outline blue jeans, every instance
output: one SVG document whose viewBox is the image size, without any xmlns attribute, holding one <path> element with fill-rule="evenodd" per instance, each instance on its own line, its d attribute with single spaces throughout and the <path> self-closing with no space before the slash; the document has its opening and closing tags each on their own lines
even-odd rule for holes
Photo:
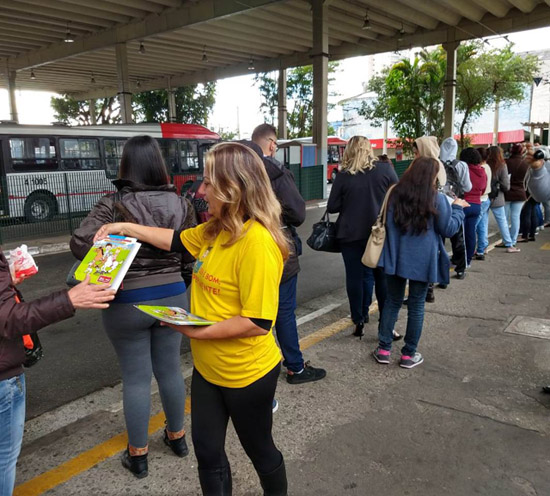
<svg viewBox="0 0 550 496">
<path fill-rule="evenodd" d="M 372 269 L 362 264 L 361 259 L 368 240 L 360 240 L 355 242 L 341 243 L 342 256 L 344 261 L 346 274 L 346 289 L 349 302 L 352 321 L 356 324 L 364 323 L 368 321 L 369 308 L 372 302 L 373 285 L 375 290 L 379 309 L 379 315 L 381 315 L 386 297 L 386 282 L 382 268 Z"/>
<path fill-rule="evenodd" d="M 464 224 L 464 228 L 466 251 L 467 264 L 469 265 L 472 259 L 475 250 L 476 242 L 476 224 L 479 217 L 481 208 L 479 204 L 472 203 L 468 208 L 464 208 L 465 217 Z"/>
<path fill-rule="evenodd" d="M 428 288 L 428 282 L 409 280 L 409 291 L 407 308 L 408 312 L 406 332 L 404 340 L 405 344 L 401 351 L 403 356 L 413 356 L 416 351 L 419 340 L 422 332 L 424 317 L 425 300 Z M 390 352 L 393 341 L 393 331 L 403 302 L 407 280 L 398 276 L 392 275 L 386 275 L 387 287 L 387 296 L 379 330 L 379 347 Z"/>
<path fill-rule="evenodd" d="M 505 207 L 501 206 L 502 207 L 492 207 L 491 209 L 500 231 L 504 245 L 507 247 L 512 247 L 514 244 L 510 235 L 510 232 L 506 216 Z"/>
<path fill-rule="evenodd" d="M 304 366 L 303 356 L 300 349 L 295 313 L 296 307 L 297 274 L 290 279 L 279 285 L 279 304 L 275 327 L 278 341 L 284 358 L 283 365 L 292 372 L 300 372 Z"/>
<path fill-rule="evenodd" d="M 513 245 L 517 243 L 520 225 L 520 218 L 521 212 L 524 202 L 522 201 L 514 201 L 512 202 L 506 202 L 505 207 L 506 217 L 510 222 L 510 234 Z"/>
<path fill-rule="evenodd" d="M 20 452 L 24 429 L 25 413 L 25 377 L 22 373 L 21 375 L 8 379 L 0 381 L 0 496 L 11 496 L 14 488 L 16 471 L 16 464 L 18 456 Z"/>
<path fill-rule="evenodd" d="M 475 251 L 478 254 L 484 254 L 486 249 L 488 245 L 488 214 L 491 201 L 490 199 L 481 202 L 481 207 L 480 214 L 477 221 L 476 226 L 477 243 L 477 247 Z"/>
</svg>

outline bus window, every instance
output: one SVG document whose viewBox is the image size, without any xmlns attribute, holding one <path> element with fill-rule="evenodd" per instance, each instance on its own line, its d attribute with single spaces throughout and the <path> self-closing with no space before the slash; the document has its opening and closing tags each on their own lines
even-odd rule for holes
<svg viewBox="0 0 550 496">
<path fill-rule="evenodd" d="M 178 156 L 177 145 L 177 141 L 173 139 L 157 139 L 163 157 L 168 170 L 168 174 L 176 174 L 179 172 L 177 154 Z"/>
<path fill-rule="evenodd" d="M 20 138 L 18 137 L 9 139 L 11 164 L 14 171 L 56 170 L 58 166 L 55 147 L 55 142 L 53 138 Z"/>
<path fill-rule="evenodd" d="M 60 139 L 60 152 L 62 167 L 69 170 L 94 170 L 102 168 L 99 153 L 99 143 L 97 139 Z"/>
<path fill-rule="evenodd" d="M 330 164 L 336 164 L 340 163 L 340 150 L 338 145 L 331 145 L 329 146 L 328 147 L 328 153 L 327 162 Z"/>
<path fill-rule="evenodd" d="M 118 177 L 118 173 L 123 150 L 126 140 L 120 139 L 106 139 L 103 141 L 104 145 L 105 160 L 106 176 L 111 179 L 114 179 Z"/>
<path fill-rule="evenodd" d="M 179 144 L 180 148 L 180 154 L 181 170 L 182 172 L 197 171 L 200 169 L 199 162 L 198 145 L 198 141 L 188 141 L 180 140 Z"/>
</svg>

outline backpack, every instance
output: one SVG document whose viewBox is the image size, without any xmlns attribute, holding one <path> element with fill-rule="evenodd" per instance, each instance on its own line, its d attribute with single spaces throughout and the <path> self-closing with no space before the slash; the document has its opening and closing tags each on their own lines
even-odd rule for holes
<svg viewBox="0 0 550 496">
<path fill-rule="evenodd" d="M 498 179 L 499 178 L 492 178 L 491 181 L 491 189 L 489 193 L 488 192 L 488 197 L 491 201 L 497 198 L 500 191 L 500 183 Z"/>
<path fill-rule="evenodd" d="M 447 177 L 447 184 L 451 186 L 453 191 L 458 198 L 464 198 L 464 190 L 462 185 L 460 179 L 459 175 L 456 169 L 456 166 L 459 162 L 459 160 L 455 159 L 454 160 L 445 162 L 444 165 Z"/>
</svg>

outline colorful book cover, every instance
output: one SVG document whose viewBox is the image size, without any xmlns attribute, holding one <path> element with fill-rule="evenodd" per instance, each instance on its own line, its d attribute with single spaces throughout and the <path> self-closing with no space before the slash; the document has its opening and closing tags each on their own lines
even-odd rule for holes
<svg viewBox="0 0 550 496">
<path fill-rule="evenodd" d="M 133 305 L 139 310 L 157 319 L 167 323 L 179 325 L 205 326 L 214 324 L 215 322 L 206 320 L 200 317 L 194 315 L 182 308 L 178 307 L 159 306 L 139 305 Z"/>
<path fill-rule="evenodd" d="M 141 245 L 136 239 L 122 236 L 110 235 L 106 238 L 98 241 L 94 244 L 78 267 L 75 272 L 75 279 L 82 282 L 89 273 L 91 284 L 109 284 L 112 289 L 118 290 Z"/>
</svg>

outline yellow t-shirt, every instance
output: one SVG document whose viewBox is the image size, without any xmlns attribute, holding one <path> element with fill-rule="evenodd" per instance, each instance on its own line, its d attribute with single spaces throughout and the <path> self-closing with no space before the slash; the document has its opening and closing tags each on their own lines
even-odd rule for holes
<svg viewBox="0 0 550 496">
<path fill-rule="evenodd" d="M 275 321 L 278 309 L 279 285 L 283 268 L 282 255 L 268 230 L 260 224 L 249 220 L 244 225 L 246 233 L 239 241 L 228 247 L 221 246 L 230 238 L 228 232 L 221 232 L 215 240 L 204 240 L 205 223 L 181 233 L 182 243 L 197 260 L 194 267 L 191 294 L 191 312 L 208 320 L 221 321 L 237 316 Z M 206 380 L 217 385 L 234 388 L 245 387 L 262 377 L 280 362 L 281 355 L 274 338 L 272 330 L 266 335 L 242 338 L 207 340 L 191 340 L 191 348 L 195 367 Z"/>
</svg>

